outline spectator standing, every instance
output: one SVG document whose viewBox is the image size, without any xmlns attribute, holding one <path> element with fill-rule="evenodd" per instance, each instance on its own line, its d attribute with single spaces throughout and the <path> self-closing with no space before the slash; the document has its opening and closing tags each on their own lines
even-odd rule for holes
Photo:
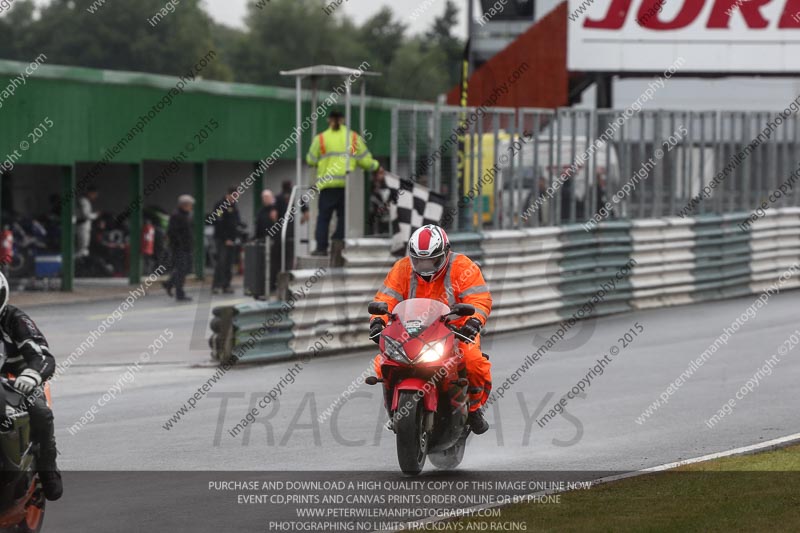
<svg viewBox="0 0 800 533">
<path fill-rule="evenodd" d="M 284 217 L 288 209 L 291 195 L 294 183 L 290 180 L 284 180 L 281 185 L 281 191 L 276 198 L 276 206 L 278 209 L 278 213 L 279 217 Z M 304 214 L 308 210 L 307 206 L 303 206 L 303 210 Z"/>
<path fill-rule="evenodd" d="M 293 182 L 290 180 L 284 180 L 281 185 L 281 191 L 276 198 L 276 205 L 278 209 L 278 214 L 280 218 L 284 217 L 288 209 L 290 199 L 293 186 Z M 304 213 L 307 212 L 307 207 L 304 206 Z"/>
<path fill-rule="evenodd" d="M 154 269 L 155 255 L 155 227 L 150 218 L 146 218 L 142 227 L 141 251 L 143 258 L 145 273 L 148 274 L 152 273 Z"/>
<path fill-rule="evenodd" d="M 279 219 L 278 209 L 275 197 L 271 190 L 267 189 L 262 191 L 262 207 L 259 212 L 256 219 L 254 239 L 262 240 L 273 233 L 272 227 L 277 224 Z"/>
<path fill-rule="evenodd" d="M 229 188 L 227 194 L 217 205 L 214 209 L 215 218 L 214 223 L 214 235 L 217 255 L 212 288 L 212 292 L 217 293 L 221 290 L 226 294 L 234 293 L 231 287 L 232 273 L 232 267 L 234 263 L 237 248 L 235 243 L 239 237 L 241 221 L 236 202 L 237 198 L 233 196 L 236 192 L 236 188 Z"/>
<path fill-rule="evenodd" d="M 76 258 L 79 258 L 88 256 L 92 233 L 92 223 L 98 216 L 94 209 L 94 204 L 98 197 L 98 192 L 96 186 L 89 186 L 85 195 L 81 196 L 78 200 L 78 206 L 76 220 Z"/>
<path fill-rule="evenodd" d="M 188 301 L 192 299 L 184 293 L 184 284 L 186 276 L 191 271 L 193 243 L 192 230 L 192 213 L 195 201 L 191 195 L 181 195 L 178 199 L 178 205 L 176 211 L 170 216 L 167 232 L 172 259 L 173 268 L 171 278 L 162 284 L 170 297 L 174 288 L 177 301 Z"/>
<path fill-rule="evenodd" d="M 275 230 L 280 231 L 285 222 L 287 225 L 287 239 L 294 236 L 294 227 L 293 220 L 285 220 L 286 216 L 289 211 L 291 195 L 294 185 L 291 180 L 286 180 L 282 182 L 281 192 L 276 198 L 276 204 L 278 211 L 279 223 Z M 301 213 L 301 224 L 305 224 L 309 219 L 309 207 L 305 204 L 300 205 Z M 296 201 L 300 200 L 296 197 Z"/>
<path fill-rule="evenodd" d="M 281 192 L 276 199 L 278 222 L 272 229 L 271 238 L 272 236 L 271 265 L 271 280 L 275 280 L 272 284 L 272 291 L 276 288 L 277 275 L 280 271 L 281 267 L 282 248 L 281 243 L 283 226 L 286 225 L 286 265 L 287 269 L 293 268 L 294 252 L 295 220 L 287 218 L 290 211 L 290 204 L 291 196 L 294 185 L 291 180 L 282 181 Z M 300 205 L 301 215 L 300 223 L 305 224 L 309 219 L 309 209 L 307 205 L 301 202 L 296 197 L 295 202 Z"/>
<path fill-rule="evenodd" d="M 271 240 L 265 243 L 270 249 L 270 264 L 265 268 L 269 268 L 269 277 L 270 283 L 268 288 L 269 292 L 274 292 L 277 287 L 277 276 L 280 269 L 280 241 L 281 237 L 280 230 L 281 225 L 280 220 L 279 209 L 274 195 L 271 190 L 265 189 L 262 193 L 262 202 L 263 206 L 257 216 L 255 232 L 255 239 L 263 241 L 269 236 Z"/>
</svg>

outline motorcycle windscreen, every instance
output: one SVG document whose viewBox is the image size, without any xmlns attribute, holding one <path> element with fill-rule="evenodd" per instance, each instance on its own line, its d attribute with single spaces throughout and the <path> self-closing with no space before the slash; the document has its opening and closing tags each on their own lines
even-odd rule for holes
<svg viewBox="0 0 800 533">
<path fill-rule="evenodd" d="M 450 312 L 449 307 L 440 301 L 423 298 L 414 298 L 400 302 L 394 309 L 393 313 L 397 315 L 398 320 L 412 337 L 421 333 L 442 316 Z"/>
</svg>

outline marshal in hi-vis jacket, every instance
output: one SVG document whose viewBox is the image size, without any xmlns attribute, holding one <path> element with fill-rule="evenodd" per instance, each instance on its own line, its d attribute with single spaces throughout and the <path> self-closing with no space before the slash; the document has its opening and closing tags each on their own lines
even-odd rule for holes
<svg viewBox="0 0 800 533">
<path fill-rule="evenodd" d="M 413 271 L 410 258 L 404 257 L 396 262 L 386 277 L 383 284 L 376 294 L 375 300 L 386 302 L 391 312 L 400 301 L 414 298 L 427 298 L 437 300 L 450 306 L 456 303 L 465 303 L 473 305 L 476 310 L 474 317 L 485 325 L 491 312 L 492 302 L 491 294 L 478 265 L 465 255 L 451 252 L 451 257 L 445 272 L 429 283 L 419 278 Z M 453 323 L 457 325 L 463 324 L 469 317 L 463 317 Z"/>
<path fill-rule="evenodd" d="M 356 165 L 368 171 L 376 171 L 380 165 L 372 156 L 362 137 L 353 131 L 349 129 L 349 142 L 345 143 L 345 128 L 341 126 L 338 130 L 328 129 L 314 137 L 306 158 L 307 164 L 317 168 L 317 189 L 322 190 L 332 188 L 342 188 L 346 187 L 345 170 L 346 148 L 350 149 L 349 171 L 354 170 Z"/>
</svg>

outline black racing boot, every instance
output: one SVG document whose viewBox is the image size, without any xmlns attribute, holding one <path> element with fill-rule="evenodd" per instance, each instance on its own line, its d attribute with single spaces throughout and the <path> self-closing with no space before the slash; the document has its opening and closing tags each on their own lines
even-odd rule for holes
<svg viewBox="0 0 800 533">
<path fill-rule="evenodd" d="M 52 501 L 58 500 L 62 496 L 63 490 L 62 480 L 60 471 L 56 470 L 43 470 L 39 472 L 39 477 L 41 481 L 44 493 L 47 500 Z"/>
<path fill-rule="evenodd" d="M 482 412 L 482 409 L 478 409 L 470 412 L 468 418 L 468 422 L 470 426 L 472 432 L 478 435 L 485 433 L 489 428 L 489 423 L 485 419 Z"/>
<path fill-rule="evenodd" d="M 63 490 L 61 474 L 56 465 L 56 458 L 58 454 L 54 436 L 50 435 L 40 441 L 37 462 L 37 469 L 46 499 L 52 501 L 58 500 L 62 495 Z"/>
</svg>

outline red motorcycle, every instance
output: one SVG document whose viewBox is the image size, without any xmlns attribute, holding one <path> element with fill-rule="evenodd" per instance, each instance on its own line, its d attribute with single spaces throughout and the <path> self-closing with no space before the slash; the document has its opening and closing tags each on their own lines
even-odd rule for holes
<svg viewBox="0 0 800 533">
<path fill-rule="evenodd" d="M 459 334 L 456 327 L 449 324 L 454 317 L 472 316 L 476 309 L 470 304 L 456 304 L 451 308 L 436 300 L 417 298 L 403 301 L 390 314 L 386 302 L 371 302 L 368 307 L 370 314 L 388 316 L 389 322 L 380 335 L 381 365 L 382 380 L 372 376 L 364 381 L 371 386 L 382 381 L 386 405 L 390 406 L 391 428 L 396 433 L 397 455 L 401 470 L 407 475 L 415 475 L 421 472 L 428 456 L 437 468 L 452 469 L 460 465 L 470 430 L 468 423 L 468 384 L 465 365 L 456 337 L 465 342 L 474 342 Z"/>
</svg>

